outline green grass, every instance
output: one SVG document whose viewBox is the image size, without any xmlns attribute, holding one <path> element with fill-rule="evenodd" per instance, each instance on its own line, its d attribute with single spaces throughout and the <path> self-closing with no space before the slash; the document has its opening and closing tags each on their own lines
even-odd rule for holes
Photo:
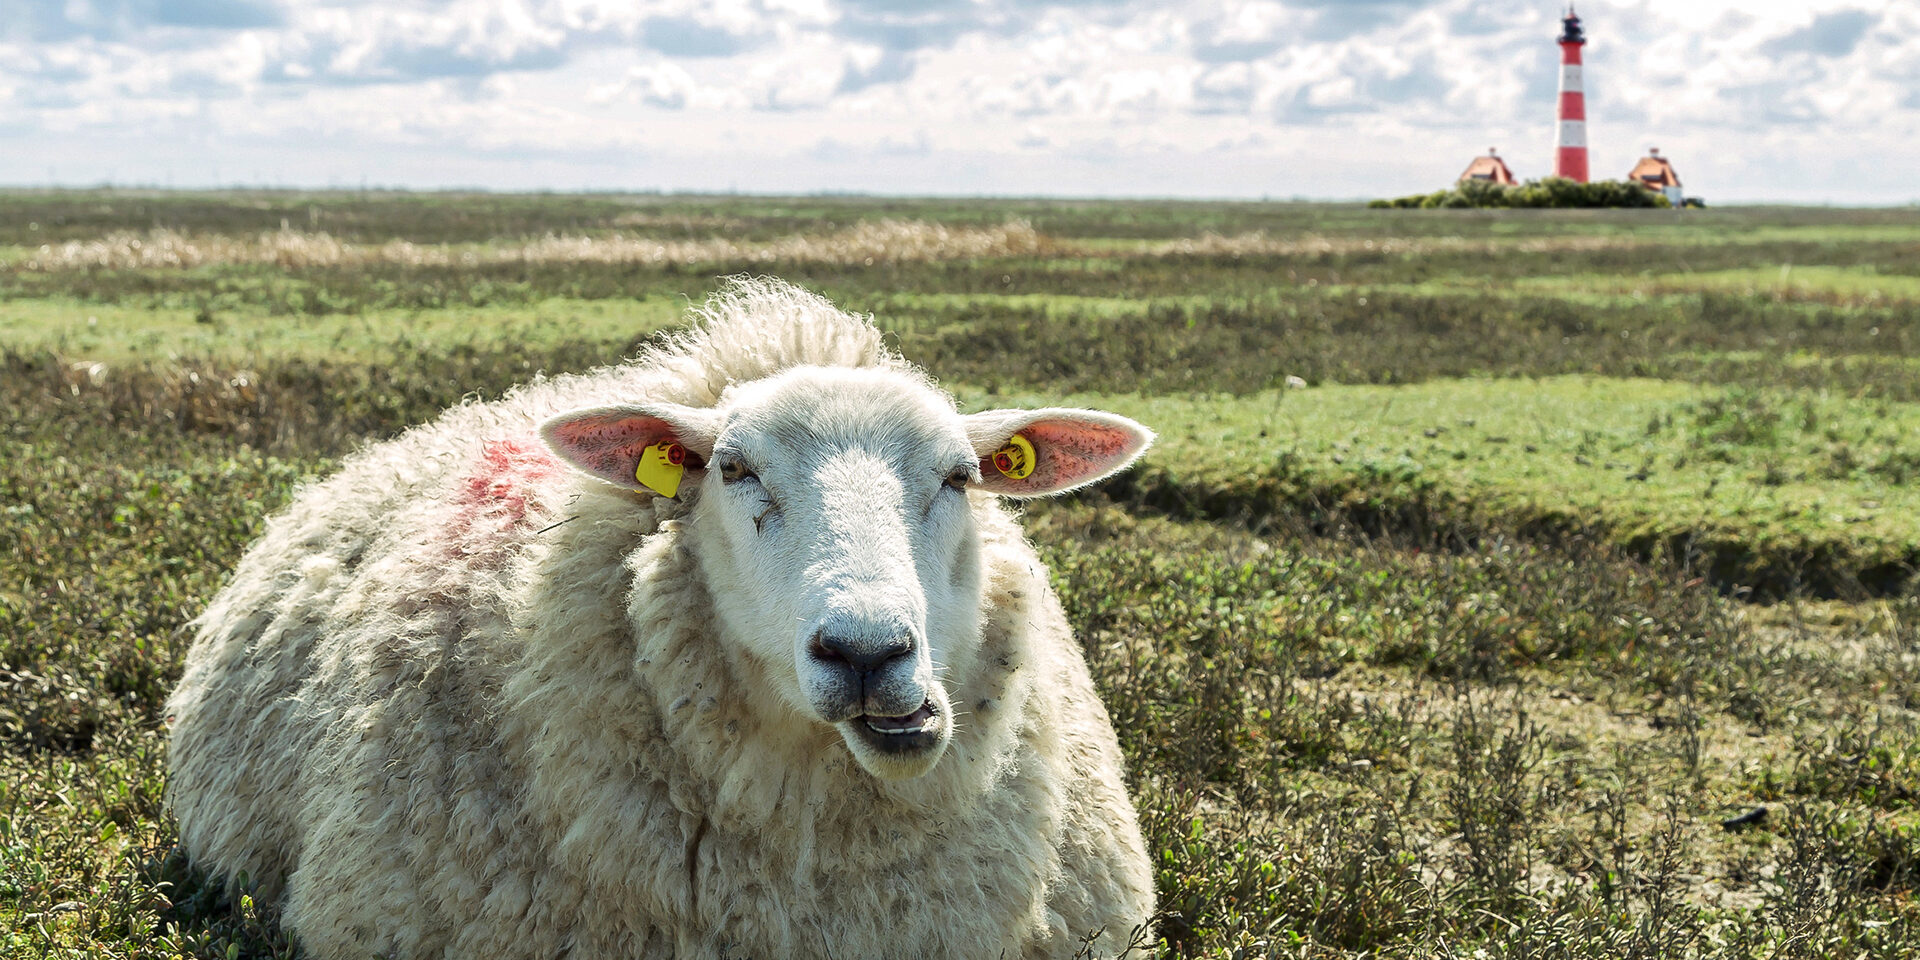
<svg viewBox="0 0 1920 960">
<path fill-rule="evenodd" d="M 1103 406 L 1155 425 L 1162 436 L 1142 485 L 1167 487 L 1164 497 L 1242 499 L 1250 512 L 1314 509 L 1427 512 L 1427 522 L 1474 530 L 1493 526 L 1552 536 L 1592 535 L 1639 550 L 1664 549 L 1689 555 L 1717 580 L 1778 592 L 1876 593 L 1901 587 L 1920 555 L 1920 405 L 1786 391 L 1710 388 L 1673 381 L 1578 377 L 1444 380 L 1401 386 L 1332 386 L 1231 397 L 1083 395 L 1072 402 Z"/>
<path fill-rule="evenodd" d="M 27 246 L 97 237 L 113 230 L 167 229 L 244 235 L 277 229 L 322 230 L 346 239 L 375 242 L 398 238 L 430 243 L 473 242 L 556 233 L 626 230 L 668 236 L 733 235 L 764 238 L 861 219 L 922 218 L 952 223 L 993 224 L 1018 216 L 1057 236 L 1126 239 L 1165 238 L 1262 230 L 1291 234 L 1416 237 L 1458 235 L 1505 237 L 1584 235 L 1627 238 L 1675 237 L 1698 244 L 1910 242 L 1920 235 L 1912 209 L 1721 207 L 1681 214 L 1621 211 L 1375 211 L 1358 204 L 1239 202 L 1060 200 L 1005 198 L 939 199 L 831 196 L 812 197 L 578 194 L 530 195 L 332 191 L 223 191 L 54 190 L 8 192 L 0 198 L 0 243 Z"/>
<path fill-rule="evenodd" d="M 1069 502 L 1031 505 L 1026 514 L 1117 726 L 1158 873 L 1161 954 L 1173 957 L 1902 957 L 1914 955 L 1920 870 L 1920 602 L 1913 596 L 1920 438 L 1920 215 L 1910 210 L 1720 209 L 1685 212 L 1380 212 L 1339 205 L 843 198 L 0 192 L 0 436 L 0 957 L 289 957 L 270 904 L 233 900 L 185 865 L 164 807 L 163 697 L 177 676 L 185 621 L 198 611 L 272 509 L 354 447 L 534 375 L 616 361 L 739 269 L 789 276 L 878 318 L 901 349 L 977 404 L 1076 402 L 1137 415 L 1163 436 L 1139 473 Z M 28 271 L 20 259 L 39 245 L 156 228 L 244 237 L 288 227 L 375 245 L 394 239 L 481 249 L 551 234 L 765 241 L 883 218 L 990 227 L 1025 218 L 1051 243 L 1037 256 L 879 263 L 215 265 L 190 269 Z M 1279 245 L 1249 254 L 1165 252 L 1168 240 L 1261 232 Z"/>
<path fill-rule="evenodd" d="M 1872 265 L 1796 267 L 1789 263 L 1778 267 L 1729 269 L 1698 272 L 1669 272 L 1632 277 L 1580 275 L 1534 278 L 1517 285 L 1517 292 L 1579 292 L 1591 294 L 1640 297 L 1711 291 L 1798 301 L 1861 303 L 1920 300 L 1920 276 L 1880 274 Z"/>
<path fill-rule="evenodd" d="M 0 345 L 51 352 L 74 361 L 97 361 L 116 365 L 145 363 L 157 358 L 185 358 L 233 365 L 290 360 L 375 361 L 413 344 L 499 350 L 518 344 L 533 351 L 562 343 L 587 342 L 621 345 L 682 321 L 688 301 L 660 297 L 636 300 L 548 300 L 523 305 L 424 309 L 389 309 L 352 313 L 291 316 L 269 314 L 256 308 L 129 307 L 110 304 L 93 305 L 60 299 L 0 302 Z"/>
</svg>

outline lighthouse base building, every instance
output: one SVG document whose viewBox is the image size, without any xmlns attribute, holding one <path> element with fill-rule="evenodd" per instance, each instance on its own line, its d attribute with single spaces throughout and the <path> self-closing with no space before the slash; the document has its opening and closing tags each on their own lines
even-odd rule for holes
<svg viewBox="0 0 1920 960">
<path fill-rule="evenodd" d="M 1629 173 L 1627 179 L 1651 191 L 1662 193 L 1674 207 L 1680 207 L 1684 202 L 1684 194 L 1679 176 L 1667 158 L 1661 156 L 1657 148 L 1649 148 L 1649 155 L 1641 159 Z"/>
<path fill-rule="evenodd" d="M 1490 148 L 1487 155 L 1475 158 L 1456 180 L 1456 182 L 1483 181 L 1506 186 L 1515 186 L 1518 182 L 1508 166 L 1497 154 L 1497 150 Z"/>
</svg>

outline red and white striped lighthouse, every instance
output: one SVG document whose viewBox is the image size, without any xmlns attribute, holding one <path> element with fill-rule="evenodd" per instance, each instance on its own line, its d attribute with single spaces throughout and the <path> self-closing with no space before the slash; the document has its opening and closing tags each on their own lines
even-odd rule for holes
<svg viewBox="0 0 1920 960">
<path fill-rule="evenodd" d="M 1588 182 L 1588 158 L 1586 138 L 1581 48 L 1585 42 L 1579 19 L 1570 2 L 1563 23 L 1563 31 L 1558 41 L 1562 53 L 1558 105 L 1555 175 L 1583 183 Z"/>
</svg>

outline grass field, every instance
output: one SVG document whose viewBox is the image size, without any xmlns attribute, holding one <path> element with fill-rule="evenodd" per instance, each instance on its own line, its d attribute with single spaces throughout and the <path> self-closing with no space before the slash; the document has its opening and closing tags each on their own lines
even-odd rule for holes
<svg viewBox="0 0 1920 960">
<path fill-rule="evenodd" d="M 1920 213 L 1911 210 L 1387 211 L 1320 205 L 561 195 L 1 193 L 0 197 L 0 822 L 0 956 L 287 956 L 269 904 L 231 903 L 181 861 L 163 805 L 165 736 L 159 715 L 195 614 L 268 513 L 354 447 L 535 375 L 616 361 L 738 271 L 782 275 L 874 316 L 907 353 L 970 404 L 1086 402 L 1140 417 L 1163 435 L 1142 469 L 1094 494 L 1027 512 L 1114 715 L 1159 870 L 1165 956 L 1900 957 L 1920 952 L 1920 745 Z"/>
</svg>

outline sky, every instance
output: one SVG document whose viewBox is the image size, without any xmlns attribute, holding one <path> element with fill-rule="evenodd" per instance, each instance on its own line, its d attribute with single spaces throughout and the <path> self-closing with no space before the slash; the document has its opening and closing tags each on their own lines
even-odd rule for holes
<svg viewBox="0 0 1920 960">
<path fill-rule="evenodd" d="M 457 188 L 977 195 L 1365 198 L 1429 191 L 1449 184 L 1474 156 L 1494 146 L 1523 180 L 1551 173 L 1561 4 L 1534 0 L 1218 0 L 1179 3 L 1106 0 L 483 0 L 0 0 L 0 184 Z M 1920 203 L 1920 0 L 1582 0 L 1590 157 L 1595 178 L 1622 177 L 1650 146 L 1671 159 L 1687 190 L 1711 201 L 1890 205 Z"/>
</svg>

